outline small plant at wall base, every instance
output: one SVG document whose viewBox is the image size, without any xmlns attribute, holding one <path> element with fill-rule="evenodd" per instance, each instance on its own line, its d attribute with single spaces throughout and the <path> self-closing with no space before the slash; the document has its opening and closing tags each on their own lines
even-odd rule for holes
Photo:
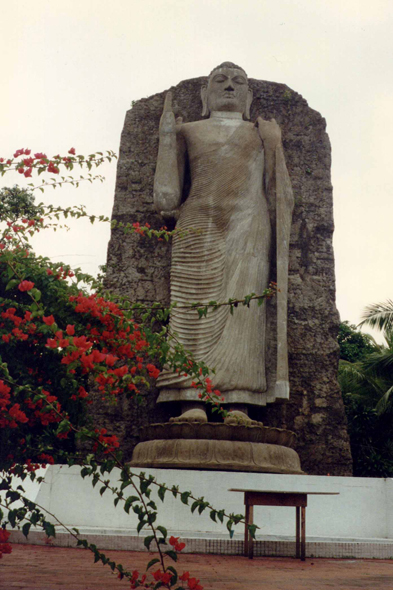
<svg viewBox="0 0 393 590">
<path fill-rule="evenodd" d="M 213 389 L 208 368 L 202 363 L 198 363 L 174 341 L 165 326 L 157 332 L 156 324 L 165 321 L 170 311 L 157 304 L 148 308 L 103 292 L 101 282 L 79 270 L 34 254 L 29 241 L 37 232 L 58 227 L 60 218 L 88 218 L 92 221 L 110 222 L 107 218 L 88 215 L 83 207 L 62 208 L 35 203 L 32 192 L 45 186 L 68 182 L 77 186 L 82 180 L 59 175 L 62 168 L 69 172 L 78 166 L 90 169 L 115 156 L 112 152 L 93 154 L 87 157 L 77 156 L 73 147 L 66 156 L 49 158 L 43 153 L 30 154 L 30 150 L 18 150 L 11 159 L 0 158 L 0 174 L 14 169 L 27 178 L 49 172 L 60 176 L 27 189 L 17 187 L 1 189 L 0 196 L 0 489 L 0 556 L 10 552 L 7 527 L 21 527 L 26 537 L 32 526 L 41 526 L 49 538 L 55 535 L 55 523 L 61 525 L 57 518 L 26 497 L 22 486 L 13 489 L 12 477 L 35 479 L 37 468 L 57 462 L 81 466 L 81 477 L 88 477 L 101 495 L 111 493 L 115 504 L 128 513 L 132 510 L 138 517 L 138 530 L 151 529 L 143 544 L 149 549 L 155 544 L 158 556 L 147 564 L 148 573 L 142 575 L 110 560 L 94 545 L 81 538 L 77 530 L 64 527 L 76 540 L 78 545 L 89 549 L 94 555 L 94 560 L 108 565 L 119 577 L 128 579 L 132 588 L 143 587 L 203 590 L 197 577 L 185 572 L 180 574 L 170 562 L 176 562 L 184 544 L 158 524 L 158 508 L 151 495 L 154 488 L 161 503 L 169 493 L 198 514 L 208 509 L 212 520 L 225 522 L 229 532 L 233 536 L 233 526 L 243 519 L 242 515 L 227 514 L 205 500 L 175 486 L 162 484 L 149 475 L 133 473 L 123 461 L 117 438 L 88 420 L 88 407 L 90 403 L 89 385 L 93 382 L 103 398 L 115 401 L 120 393 L 142 401 L 144 391 L 159 374 L 159 367 L 166 363 L 173 369 L 192 376 L 203 400 L 213 406 L 213 411 L 223 412 L 220 392 Z M 250 299 L 262 300 L 273 295 L 273 289 L 259 295 L 252 294 L 239 301 L 200 303 L 195 305 L 196 316 L 202 316 L 221 305 L 229 305 L 232 311 L 239 304 L 249 305 Z M 155 238 L 169 239 L 172 232 L 135 223 L 123 226 L 124 230 Z M 108 475 L 116 467 L 119 475 L 117 486 L 111 485 Z M 143 320 L 135 321 L 136 310 Z M 255 534 L 255 526 L 250 526 L 251 533 Z"/>
</svg>

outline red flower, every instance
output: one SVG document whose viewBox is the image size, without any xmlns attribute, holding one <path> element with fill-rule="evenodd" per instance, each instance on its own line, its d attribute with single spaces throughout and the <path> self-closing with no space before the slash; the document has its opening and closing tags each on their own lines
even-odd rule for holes
<svg viewBox="0 0 393 590">
<path fill-rule="evenodd" d="M 46 346 L 50 348 L 58 348 L 58 343 L 56 339 L 52 339 L 48 338 L 47 341 Z"/>
<path fill-rule="evenodd" d="M 170 582 L 173 575 L 171 572 L 166 572 L 162 575 L 161 580 L 161 582 L 164 584 L 168 584 Z"/>
<path fill-rule="evenodd" d="M 66 332 L 68 336 L 73 336 L 75 333 L 75 329 L 73 325 L 67 325 Z"/>
<path fill-rule="evenodd" d="M 185 572 L 178 578 L 182 581 L 187 581 L 189 578 L 189 572 L 187 571 Z"/>
<path fill-rule="evenodd" d="M 113 355 L 109 354 L 106 357 L 105 361 L 108 366 L 113 366 L 115 364 L 118 359 L 118 358 Z"/>
<path fill-rule="evenodd" d="M 46 325 L 50 326 L 54 324 L 55 320 L 53 315 L 49 315 L 51 316 L 44 316 L 42 317 L 43 321 Z"/>
<path fill-rule="evenodd" d="M 179 537 L 177 537 L 171 536 L 169 540 L 169 544 L 173 546 L 176 552 L 177 551 L 181 552 L 183 548 L 184 550 L 185 544 L 184 542 L 179 543 Z"/>
<path fill-rule="evenodd" d="M 5 543 L 7 542 L 10 535 L 10 532 L 2 528 L 0 528 L 0 543 Z"/>
<path fill-rule="evenodd" d="M 149 373 L 149 376 L 155 378 L 156 380 L 160 373 L 160 370 L 155 367 L 155 366 L 151 364 L 147 364 L 146 367 Z"/>
<path fill-rule="evenodd" d="M 188 581 L 188 586 L 190 590 L 203 590 L 203 588 L 204 587 L 200 586 L 199 582 L 200 581 L 195 578 L 189 578 Z"/>
<path fill-rule="evenodd" d="M 9 554 L 12 552 L 12 548 L 10 544 L 8 543 L 4 543 L 6 544 L 0 544 L 0 559 L 1 559 L 3 554 Z"/>
<path fill-rule="evenodd" d="M 10 416 L 14 419 L 20 421 L 18 422 L 24 423 L 28 422 L 28 419 L 24 413 L 20 409 L 20 404 L 15 404 L 10 408 L 9 412 Z"/>
<path fill-rule="evenodd" d="M 59 168 L 51 161 L 48 166 L 47 171 L 50 173 L 58 174 L 59 172 Z"/>
<path fill-rule="evenodd" d="M 88 393 L 86 391 L 81 385 L 78 390 L 79 398 L 83 399 L 84 398 L 88 397 Z"/>
<path fill-rule="evenodd" d="M 67 152 L 73 155 L 75 155 L 76 151 L 75 152 L 75 148 L 72 148 Z"/>
<path fill-rule="evenodd" d="M 34 283 L 30 281 L 24 280 L 18 285 L 18 289 L 22 292 L 25 292 L 30 290 L 34 287 Z"/>
</svg>

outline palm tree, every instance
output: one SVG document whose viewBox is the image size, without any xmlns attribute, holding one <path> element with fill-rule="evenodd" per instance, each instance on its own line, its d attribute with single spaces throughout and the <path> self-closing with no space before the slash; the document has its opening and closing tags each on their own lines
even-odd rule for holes
<svg viewBox="0 0 393 590">
<path fill-rule="evenodd" d="M 393 300 L 388 300 L 384 303 L 373 304 L 365 308 L 362 321 L 360 322 L 359 326 L 367 325 L 371 327 L 380 329 L 382 331 L 391 331 L 393 328 Z"/>
<path fill-rule="evenodd" d="M 343 395 L 348 421 L 351 446 L 354 462 L 354 474 L 361 476 L 388 477 L 393 476 L 393 302 L 388 300 L 387 304 L 370 305 L 365 312 L 361 325 L 371 325 L 384 331 L 385 344 L 378 344 L 369 336 L 369 342 L 371 347 L 364 357 L 356 362 L 351 362 L 340 360 L 339 369 L 339 380 Z"/>
</svg>

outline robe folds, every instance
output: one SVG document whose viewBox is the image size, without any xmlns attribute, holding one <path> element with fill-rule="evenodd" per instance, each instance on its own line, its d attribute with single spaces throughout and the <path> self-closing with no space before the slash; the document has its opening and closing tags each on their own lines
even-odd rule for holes
<svg viewBox="0 0 393 590">
<path fill-rule="evenodd" d="M 203 360 L 215 373 L 210 375 L 214 386 L 224 395 L 226 403 L 266 405 L 265 349 L 266 345 L 266 302 L 259 306 L 257 301 L 252 301 L 249 308 L 239 305 L 232 315 L 228 306 L 223 306 L 199 319 L 196 311 L 182 307 L 197 302 L 225 302 L 231 299 L 241 299 L 252 293 L 260 294 L 268 287 L 270 271 L 270 252 L 271 228 L 267 203 L 263 188 L 264 151 L 257 129 L 252 124 L 242 121 L 231 122 L 226 133 L 205 133 L 206 125 L 220 125 L 204 121 L 190 124 L 190 132 L 185 134 L 191 173 L 191 187 L 189 195 L 181 207 L 177 228 L 184 231 L 173 238 L 171 273 L 171 303 L 176 302 L 179 307 L 173 309 L 170 320 L 170 330 L 197 361 Z M 174 374 L 165 367 L 157 382 L 160 392 L 157 402 L 198 400 L 198 391 L 191 387 L 191 378 Z"/>
</svg>

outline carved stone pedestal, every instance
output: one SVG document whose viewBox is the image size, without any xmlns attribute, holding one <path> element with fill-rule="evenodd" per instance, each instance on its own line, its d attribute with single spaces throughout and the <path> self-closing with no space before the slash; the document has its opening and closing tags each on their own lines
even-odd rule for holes
<svg viewBox="0 0 393 590">
<path fill-rule="evenodd" d="M 286 430 L 266 427 L 262 425 L 233 425 L 214 423 L 179 423 L 153 424 L 143 430 L 142 436 L 145 440 L 135 447 L 130 465 L 134 467 L 184 469 L 190 469 L 290 474 L 302 474 L 299 456 L 294 449 L 290 448 L 295 439 L 295 433 Z"/>
</svg>

